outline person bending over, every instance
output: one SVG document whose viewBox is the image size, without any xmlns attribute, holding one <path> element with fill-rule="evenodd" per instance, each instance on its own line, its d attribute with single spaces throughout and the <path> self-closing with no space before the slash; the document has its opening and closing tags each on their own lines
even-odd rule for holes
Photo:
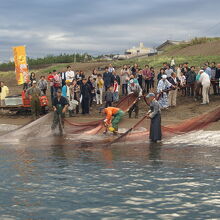
<svg viewBox="0 0 220 220">
<path fill-rule="evenodd" d="M 119 133 L 118 132 L 118 126 L 124 115 L 124 111 L 123 111 L 119 108 L 113 107 L 109 107 L 104 109 L 103 108 L 103 112 L 106 116 L 105 120 L 104 121 L 105 127 L 108 128 L 109 131 L 114 133 L 115 134 Z"/>
</svg>

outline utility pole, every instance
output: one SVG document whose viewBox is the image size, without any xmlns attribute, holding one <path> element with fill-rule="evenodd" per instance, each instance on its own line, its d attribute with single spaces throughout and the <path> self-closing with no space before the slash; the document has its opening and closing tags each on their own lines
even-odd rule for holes
<svg viewBox="0 0 220 220">
<path fill-rule="evenodd" d="M 74 53 L 74 63 L 76 63 L 76 53 Z"/>
</svg>

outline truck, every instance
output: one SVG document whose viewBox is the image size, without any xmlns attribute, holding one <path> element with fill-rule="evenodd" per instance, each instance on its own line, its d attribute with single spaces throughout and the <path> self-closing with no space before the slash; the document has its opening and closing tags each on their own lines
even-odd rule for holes
<svg viewBox="0 0 220 220">
<path fill-rule="evenodd" d="M 23 113 L 27 114 L 31 112 L 31 108 L 30 99 L 25 96 L 26 92 L 24 89 L 21 94 L 22 95 L 17 95 L 7 96 L 5 99 L 5 106 L 1 106 L 0 108 L 4 110 L 9 110 L 10 112 L 14 112 L 18 114 L 20 113 L 25 114 Z M 41 114 L 46 114 L 49 110 L 49 105 L 48 107 L 49 102 L 47 96 L 44 95 L 40 97 L 39 96 L 41 109 Z"/>
</svg>

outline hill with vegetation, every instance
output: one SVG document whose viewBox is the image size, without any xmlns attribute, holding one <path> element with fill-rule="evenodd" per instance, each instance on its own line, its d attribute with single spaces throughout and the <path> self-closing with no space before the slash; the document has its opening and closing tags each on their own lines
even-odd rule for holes
<svg viewBox="0 0 220 220">
<path fill-rule="evenodd" d="M 141 58 L 129 59 L 131 60 L 117 61 L 113 64 L 118 67 L 123 65 L 124 64 L 128 64 L 132 65 L 136 62 L 142 68 L 147 64 L 156 68 L 160 68 L 164 62 L 170 63 L 172 57 L 174 57 L 176 64 L 177 65 L 181 63 L 188 62 L 190 66 L 191 65 L 198 67 L 202 66 L 206 61 L 220 63 L 220 38 L 196 38 L 188 42 L 177 45 L 172 45 L 166 48 L 166 49 L 162 54 L 154 56 Z"/>
<path fill-rule="evenodd" d="M 187 42 L 177 45 L 169 46 L 165 52 L 166 55 L 173 56 L 220 56 L 220 38 L 195 38 L 190 41 L 191 42 Z"/>
</svg>

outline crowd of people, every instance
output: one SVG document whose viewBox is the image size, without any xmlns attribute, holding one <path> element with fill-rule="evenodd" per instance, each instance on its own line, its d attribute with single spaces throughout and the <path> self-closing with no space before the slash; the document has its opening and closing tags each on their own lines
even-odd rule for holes
<svg viewBox="0 0 220 220">
<path fill-rule="evenodd" d="M 104 68 L 104 72 L 94 69 L 90 75 L 86 77 L 83 71 L 73 71 L 70 65 L 66 70 L 61 72 L 54 70 L 46 76 L 42 75 L 38 81 L 34 72 L 25 77 L 25 81 L 23 88 L 26 94 L 26 98 L 30 99 L 32 111 L 36 119 L 39 115 L 40 109 L 40 98 L 50 93 L 53 110 L 55 111 L 52 129 L 58 125 L 61 117 L 61 124 L 63 124 L 65 113 L 68 111 L 70 117 L 80 113 L 84 115 L 89 114 L 91 109 L 94 105 L 104 108 L 108 118 L 114 113 L 115 118 L 112 124 L 111 130 L 117 133 L 118 128 L 118 124 L 124 114 L 120 109 L 114 107 L 119 100 L 120 96 L 125 96 L 134 93 L 138 98 L 128 112 L 131 119 L 133 111 L 135 114 L 135 118 L 138 118 L 139 110 L 139 99 L 144 96 L 148 99 L 151 110 L 148 116 L 152 119 L 151 128 L 151 139 L 156 141 L 161 139 L 160 116 L 160 111 L 177 105 L 177 97 L 184 96 L 192 97 L 196 101 L 202 99 L 201 105 L 205 105 L 209 104 L 209 96 L 212 90 L 215 95 L 220 95 L 220 64 L 206 62 L 202 67 L 188 66 L 190 65 L 186 62 L 177 66 L 173 57 L 170 63 L 164 63 L 157 74 L 154 68 L 146 64 L 142 70 L 136 63 L 133 66 L 125 65 L 121 68 L 117 69 L 110 64 Z M 1 106 L 5 106 L 5 99 L 9 94 L 9 88 L 1 81 L 0 94 Z M 110 122 L 106 120 L 106 125 Z"/>
<path fill-rule="evenodd" d="M 189 63 L 180 64 L 176 68 L 174 59 L 172 59 L 170 64 L 168 63 L 164 63 L 157 75 L 154 68 L 147 65 L 142 69 L 135 63 L 133 66 L 125 65 L 120 69 L 115 69 L 111 64 L 105 68 L 104 73 L 99 73 L 95 68 L 90 76 L 86 78 L 84 73 L 81 71 L 74 72 L 69 65 L 66 72 L 58 73 L 54 69 L 53 73 L 49 73 L 48 80 L 50 84 L 51 98 L 55 96 L 57 89 L 62 89 L 62 96 L 66 97 L 69 103 L 70 107 L 73 105 L 77 106 L 76 113 L 79 113 L 79 106 L 81 102 L 82 114 L 89 114 L 91 108 L 94 102 L 98 105 L 104 104 L 106 108 L 118 102 L 120 95 L 124 96 L 131 93 L 136 93 L 140 96 L 153 92 L 157 93 L 157 98 L 161 109 L 166 109 L 170 107 L 175 107 L 177 103 L 178 91 L 180 96 L 186 96 L 193 97 L 195 101 L 196 101 L 202 98 L 202 104 L 208 104 L 211 85 L 213 88 L 213 92 L 216 96 L 220 94 L 219 84 L 220 72 L 220 63 L 216 66 L 215 62 L 210 63 L 206 62 L 202 67 L 196 68 L 194 65 L 189 67 Z M 133 110 L 138 118 L 138 103 L 136 103 L 129 112 L 130 118 Z"/>
<path fill-rule="evenodd" d="M 121 69 L 116 69 L 110 64 L 106 67 L 102 73 L 95 68 L 87 78 L 83 71 L 73 71 L 70 65 L 64 72 L 57 72 L 55 69 L 46 76 L 42 75 L 37 82 L 36 74 L 32 72 L 29 76 L 25 78 L 23 89 L 28 91 L 33 85 L 39 89 L 38 93 L 42 96 L 47 94 L 47 89 L 49 91 L 52 102 L 57 95 L 57 91 L 61 89 L 62 96 L 66 98 L 69 105 L 68 110 L 70 116 L 80 113 L 80 108 L 82 114 L 89 114 L 91 108 L 94 104 L 107 107 L 111 107 L 115 103 L 119 102 L 119 97 L 134 93 L 141 97 L 144 94 L 151 92 L 155 93 L 161 109 L 166 109 L 170 107 L 175 107 L 177 103 L 177 93 L 180 96 L 191 96 L 196 101 L 202 98 L 202 104 L 208 104 L 209 102 L 210 87 L 213 86 L 213 92 L 216 96 L 220 94 L 219 77 L 220 79 L 220 64 L 216 65 L 215 61 L 211 63 L 207 62 L 197 70 L 195 66 L 191 66 L 186 62 L 177 66 L 175 64 L 173 57 L 170 63 L 164 63 L 156 75 L 155 68 L 148 65 L 145 65 L 143 69 L 136 64 L 132 66 L 128 65 L 124 65 Z M 8 95 L 9 91 L 2 81 L 1 84 L 1 105 L 4 105 L 4 98 Z M 134 111 L 137 119 L 139 110 L 138 101 L 129 111 L 129 118 Z"/>
</svg>

